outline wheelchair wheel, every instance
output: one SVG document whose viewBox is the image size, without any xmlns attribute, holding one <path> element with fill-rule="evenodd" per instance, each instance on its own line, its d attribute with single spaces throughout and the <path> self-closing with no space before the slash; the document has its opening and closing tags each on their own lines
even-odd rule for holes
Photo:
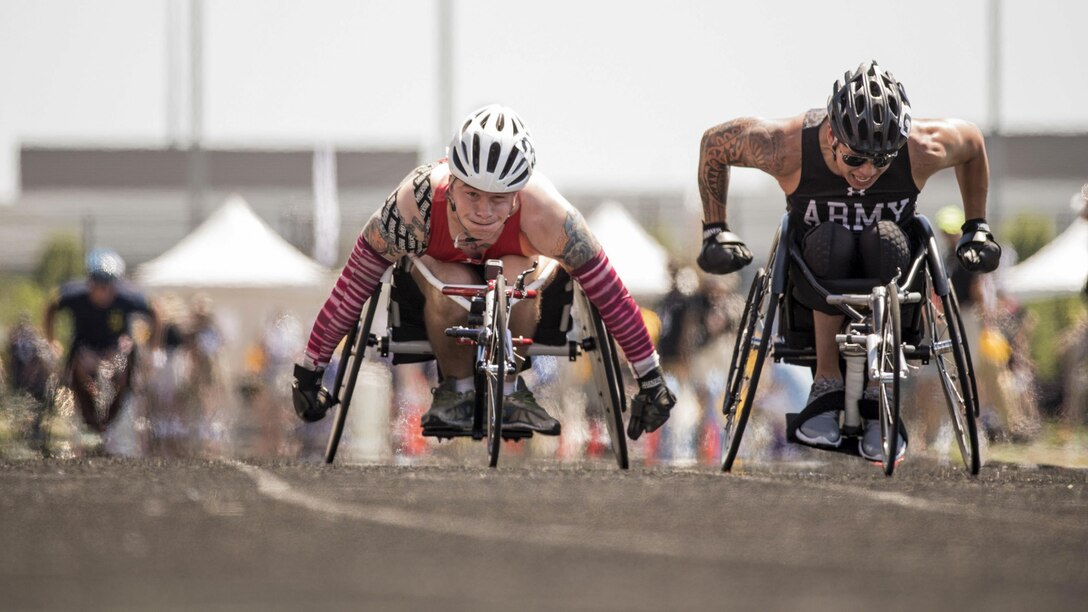
<svg viewBox="0 0 1088 612">
<path fill-rule="evenodd" d="M 341 354 L 334 384 L 329 401 L 336 410 L 325 453 L 325 463 L 330 464 L 334 461 L 341 438 L 355 387 L 368 344 L 370 332 L 382 289 L 380 284 L 368 302 L 361 321 L 354 326 L 346 339 Z"/>
<path fill-rule="evenodd" d="M 736 458 L 740 442 L 750 415 L 761 371 L 773 340 L 772 333 L 774 320 L 781 296 L 770 291 L 770 276 L 765 269 L 760 269 L 753 280 L 739 327 L 727 383 L 727 391 L 723 408 L 725 422 L 722 440 L 722 471 L 729 472 Z"/>
<path fill-rule="evenodd" d="M 973 475 L 977 475 L 981 466 L 977 426 L 978 400 L 973 369 L 957 299 L 954 291 L 950 289 L 949 295 L 941 297 L 941 309 L 931 300 L 927 302 L 926 313 L 933 354 L 950 413 L 955 438 L 966 468 Z"/>
<path fill-rule="evenodd" d="M 489 467 L 497 467 L 502 439 L 501 433 L 504 396 L 504 383 L 507 372 L 507 365 L 509 341 L 508 318 L 508 306 L 505 277 L 500 273 L 494 278 L 494 286 L 490 293 L 492 302 L 490 312 L 489 328 L 490 332 L 485 350 L 485 358 L 479 366 L 483 368 L 483 389 L 477 389 L 477 397 L 483 397 L 485 402 Z M 481 383 L 481 377 L 476 380 Z"/>
<path fill-rule="evenodd" d="M 896 464 L 900 399 L 902 343 L 901 315 L 897 283 L 893 281 L 887 288 L 887 293 L 883 305 L 884 312 L 875 318 L 880 321 L 879 386 L 879 419 L 881 428 L 884 472 L 887 476 L 892 475 Z"/>
<path fill-rule="evenodd" d="M 626 437 L 622 413 L 625 409 L 626 403 L 618 355 L 613 337 L 607 330 L 597 308 L 590 304 L 589 310 L 593 325 L 593 333 L 597 340 L 596 345 L 597 351 L 591 368 L 598 396 L 602 403 L 605 420 L 609 433 L 612 451 L 620 469 L 629 469 L 629 464 Z"/>
</svg>

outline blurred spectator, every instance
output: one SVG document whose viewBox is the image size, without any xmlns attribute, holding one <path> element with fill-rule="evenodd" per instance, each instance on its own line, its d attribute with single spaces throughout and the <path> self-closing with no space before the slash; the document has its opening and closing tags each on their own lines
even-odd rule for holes
<svg viewBox="0 0 1088 612">
<path fill-rule="evenodd" d="M 251 440 L 251 451 L 259 456 L 281 456 L 294 455 L 297 451 L 297 440 L 288 437 L 287 432 L 293 429 L 295 422 L 291 415 L 290 383 L 294 361 L 305 345 L 304 330 L 296 317 L 288 312 L 281 312 L 268 320 L 257 341 L 247 349 L 245 368 L 246 374 L 242 389 L 243 395 L 247 401 L 248 414 L 242 415 L 243 426 Z"/>
<path fill-rule="evenodd" d="M 1028 323 L 1022 308 L 1008 296 L 998 291 L 993 276 L 977 274 L 964 270 L 955 254 L 955 246 L 960 237 L 963 214 L 961 207 L 947 206 L 937 212 L 935 221 L 945 240 L 944 259 L 947 273 L 959 300 L 967 340 L 972 356 L 979 397 L 982 427 L 988 438 L 1027 441 L 1037 436 L 1041 428 L 1037 398 L 1035 369 L 1030 357 L 1026 327 Z M 1013 265 L 1016 255 L 1010 245 L 1004 245 L 1001 266 L 1007 269 Z"/>
<path fill-rule="evenodd" d="M 56 361 L 48 343 L 31 322 L 29 315 L 23 314 L 10 331 L 2 360 L 4 368 L 0 368 L 0 384 L 7 382 L 9 395 L 5 401 L 5 408 L 11 409 L 18 435 L 26 435 L 33 450 L 48 453 L 45 422 L 49 408 L 51 377 Z"/>
<path fill-rule="evenodd" d="M 117 253 L 107 249 L 96 249 L 87 256 L 87 279 L 65 284 L 47 306 L 43 324 L 45 339 L 60 353 L 60 345 L 54 341 L 54 325 L 57 312 L 66 311 L 72 315 L 73 332 L 66 364 L 65 382 L 71 387 L 84 422 L 94 432 L 103 433 L 119 414 L 131 389 L 134 354 L 134 343 L 131 337 L 131 316 L 141 314 L 149 317 L 152 323 L 153 347 L 162 345 L 157 313 L 141 291 L 123 282 L 125 264 Z"/>
<path fill-rule="evenodd" d="M 1088 413 L 1088 309 L 1084 309 L 1080 318 L 1063 336 L 1059 343 L 1058 349 L 1061 363 L 1063 396 L 1062 411 L 1063 419 L 1068 428 L 1074 428 L 1085 424 Z M 1088 221 L 1088 183 L 1081 190 L 1078 215 Z M 1087 277 L 1081 293 L 1082 303 L 1088 307 L 1088 279 Z"/>
<path fill-rule="evenodd" d="M 48 344 L 31 322 L 29 315 L 23 314 L 9 333 L 4 362 L 5 368 L 4 374 L 11 391 L 27 393 L 39 402 L 45 401 L 49 375 L 54 361 Z"/>
</svg>

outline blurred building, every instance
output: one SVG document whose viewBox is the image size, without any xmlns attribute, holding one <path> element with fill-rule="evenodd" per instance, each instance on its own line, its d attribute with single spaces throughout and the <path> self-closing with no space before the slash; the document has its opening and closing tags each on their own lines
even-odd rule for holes
<svg viewBox="0 0 1088 612">
<path fill-rule="evenodd" d="M 48 238 L 61 230 L 83 236 L 89 244 L 115 247 L 133 266 L 153 258 L 174 245 L 233 192 L 242 195 L 260 217 L 305 254 L 313 251 L 313 152 L 309 150 L 207 150 L 197 165 L 185 149 L 89 149 L 24 146 L 19 151 L 20 191 L 12 205 L 0 207 L 0 260 L 5 271 L 22 272 L 32 269 Z M 992 172 L 990 218 L 998 228 L 1001 220 L 1024 211 L 1053 217 L 1058 228 L 1072 220 L 1068 197 L 1087 181 L 1088 135 L 1015 135 L 987 138 Z M 676 257 L 695 259 L 701 209 L 693 167 L 691 184 L 687 189 L 654 191 L 572 190 L 559 185 L 565 196 L 588 217 L 604 200 L 616 200 Z M 420 158 L 418 150 L 403 149 L 336 152 L 341 262 L 346 256 L 363 224 Z M 729 198 L 730 225 L 748 241 L 758 259 L 763 259 L 786 206 L 777 183 L 753 170 L 737 169 Z M 930 216 L 946 204 L 961 202 L 953 171 L 944 171 L 929 181 L 919 201 L 919 211 Z M 192 198 L 194 184 L 204 184 L 203 197 Z"/>
<path fill-rule="evenodd" d="M 241 194 L 263 220 L 305 253 L 311 253 L 313 237 L 313 152 L 308 150 L 204 150 L 199 179 L 194 179 L 190 152 L 184 150 L 90 149 L 22 147 L 19 160 L 21 187 L 18 199 L 10 206 L 0 207 L 0 260 L 5 270 L 19 272 L 31 270 L 50 236 L 62 231 L 82 236 L 89 245 L 107 245 L 119 251 L 132 267 L 160 255 L 186 235 L 232 193 Z M 349 249 L 365 220 L 416 163 L 419 154 L 411 150 L 375 150 L 336 152 L 341 220 L 341 248 Z M 193 198 L 193 180 L 203 183 L 202 197 Z"/>
</svg>

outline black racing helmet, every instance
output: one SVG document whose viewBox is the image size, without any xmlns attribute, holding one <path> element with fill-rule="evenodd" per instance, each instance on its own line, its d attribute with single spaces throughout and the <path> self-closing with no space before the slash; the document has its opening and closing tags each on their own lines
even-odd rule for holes
<svg viewBox="0 0 1088 612">
<path fill-rule="evenodd" d="M 883 69 L 874 60 L 860 64 L 856 71 L 845 73 L 843 80 L 835 82 L 827 107 L 831 128 L 836 138 L 856 152 L 867 155 L 894 154 L 907 142 L 911 127 L 911 112 L 908 98 L 904 88 L 891 74 Z"/>
</svg>

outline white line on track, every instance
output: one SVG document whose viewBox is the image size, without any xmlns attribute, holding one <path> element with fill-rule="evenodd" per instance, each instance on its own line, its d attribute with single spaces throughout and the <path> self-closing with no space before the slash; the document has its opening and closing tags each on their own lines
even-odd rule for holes
<svg viewBox="0 0 1088 612">
<path fill-rule="evenodd" d="M 233 460 L 231 465 L 252 478 L 256 484 L 260 493 L 272 499 L 328 515 L 370 522 L 376 524 L 484 540 L 516 542 L 570 548 L 672 557 L 686 559 L 698 558 L 717 559 L 718 555 L 704 556 L 696 554 L 674 536 L 644 532 L 636 535 L 628 531 L 591 529 L 575 525 L 532 523 L 531 529 L 526 529 L 526 522 L 495 519 L 479 519 L 384 506 L 338 502 L 294 489 L 289 483 L 256 466 Z"/>
</svg>

